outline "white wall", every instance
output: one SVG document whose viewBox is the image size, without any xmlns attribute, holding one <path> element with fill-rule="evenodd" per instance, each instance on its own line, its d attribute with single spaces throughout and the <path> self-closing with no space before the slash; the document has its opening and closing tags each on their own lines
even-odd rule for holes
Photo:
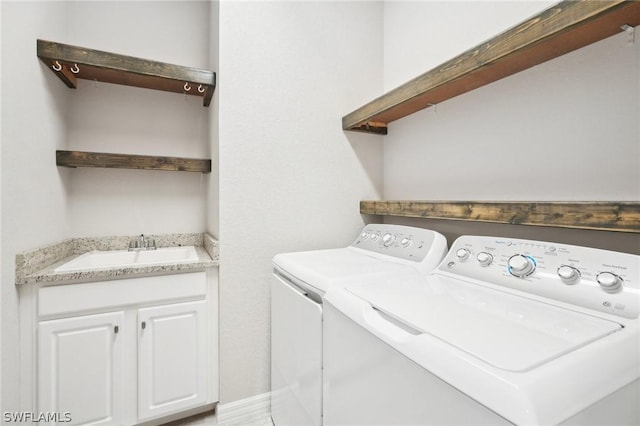
<svg viewBox="0 0 640 426">
<path fill-rule="evenodd" d="M 209 113 L 209 126 L 210 124 L 209 139 L 210 153 L 212 161 L 212 169 L 207 186 L 206 222 L 206 228 L 211 235 L 218 240 L 220 235 L 219 212 L 219 165 L 219 138 L 218 134 L 219 124 L 219 105 L 218 88 L 213 98 Z M 216 71 L 217 79 L 219 76 L 219 1 L 213 1 L 210 6 L 209 45 L 209 69 Z"/>
<path fill-rule="evenodd" d="M 639 135 L 637 123 L 640 43 L 627 47 L 625 33 L 611 38 L 438 105 L 437 109 L 426 110 L 391 124 L 385 142 L 385 197 L 389 199 L 609 200 L 637 200 L 640 193 Z M 475 43 L 506 28 L 503 16 L 516 17 L 519 8 L 523 18 L 534 12 L 539 3 L 517 2 L 478 3 L 408 2 L 392 2 L 385 5 L 385 81 L 407 80 L 405 69 L 411 69 L 413 75 L 437 65 L 426 58 L 432 47 L 447 44 L 447 49 L 436 47 L 444 53 L 436 55 L 440 62 L 459 53 L 475 41 L 449 44 L 450 38 L 459 38 L 460 29 L 473 22 L 485 23 L 487 28 Z M 432 27 L 441 35 L 416 34 Z M 417 54 L 400 56 L 400 48 Z M 399 25 L 406 18 L 416 25 Z M 428 24 L 418 25 L 422 18 Z"/>
<path fill-rule="evenodd" d="M 2 399 L 2 364 L 1 360 L 2 352 L 2 328 L 0 325 L 0 412 L 2 412 Z M 2 241 L 2 210 L 1 206 L 2 194 L 2 175 L 0 172 L 0 242 Z M 0 166 L 2 163 L 2 151 L 1 147 L 2 131 L 2 102 L 0 102 Z M 3 262 L 2 253 L 2 244 L 0 243 L 0 294 L 2 291 L 2 266 Z M 1 82 L 2 68 L 2 56 L 0 53 L 0 99 L 2 99 L 2 86 Z M 0 4 L 0 25 L 2 25 L 2 8 Z M 0 321 L 2 317 L 2 304 L 0 301 Z M 2 46 L 2 33 L 0 29 L 0 46 Z"/>
<path fill-rule="evenodd" d="M 221 263 L 220 272 L 220 344 L 221 402 L 226 403 L 269 391 L 270 348 L 269 291 L 272 257 L 279 252 L 347 245 L 363 224 L 358 208 L 358 199 L 381 197 L 381 146 L 378 138 L 341 131 L 341 116 L 366 102 L 369 95 L 382 91 L 382 31 L 382 4 L 373 2 L 220 2 L 220 82 L 219 91 L 220 213 Z"/>
<path fill-rule="evenodd" d="M 2 412 L 19 410 L 19 355 L 18 299 L 15 283 L 15 256 L 16 252 L 64 239 L 67 235 L 67 199 L 65 186 L 68 181 L 67 171 L 55 167 L 55 150 L 63 147 L 66 139 L 65 119 L 68 90 L 36 57 L 36 38 L 63 38 L 66 32 L 66 4 L 57 2 L 4 2 L 0 3 L 2 11 L 1 32 L 2 77 L 1 154 L 2 264 L 1 291 L 2 317 L 1 324 Z"/>
<path fill-rule="evenodd" d="M 485 0 L 453 1 L 435 1 L 431 0 L 411 1 L 393 0 L 384 2 L 384 90 L 388 91 L 425 72 L 529 18 L 550 5 L 558 2 L 552 0 L 520 1 L 489 1 Z"/>
<path fill-rule="evenodd" d="M 202 107 L 202 98 L 164 92 L 81 80 L 78 90 L 72 91 L 69 104 L 67 148 L 72 150 L 134 154 L 210 158 L 209 139 L 209 109 Z M 79 168 L 71 171 L 67 188 L 70 206 L 69 218 L 72 236 L 94 236 L 120 234 L 187 232 L 200 232 L 205 229 L 206 191 L 208 176 L 197 173 Z M 209 69 L 209 1 L 128 2 L 72 2 L 69 7 L 68 37 L 61 42 L 133 56 L 204 69 Z"/>
<path fill-rule="evenodd" d="M 640 71 L 640 41 L 628 47 L 625 34 L 620 34 L 440 104 L 390 124 L 384 144 L 384 199 L 465 200 L 556 200 L 619 201 L 640 199 L 640 132 L 638 128 Z M 387 2 L 385 6 L 385 78 L 387 89 L 433 67 L 429 53 L 436 50 L 438 62 L 443 62 L 484 39 L 503 30 L 535 12 L 540 3 L 512 2 L 446 4 L 442 2 Z M 476 40 L 448 43 L 459 38 L 461 29 L 478 22 L 487 24 Z M 592 241 L 618 237 L 590 232 Z M 495 232 L 494 228 L 475 227 L 475 233 Z M 455 224 L 432 221 L 430 225 L 451 227 Z M 515 228 L 503 227 L 498 232 L 509 234 Z M 515 19 L 512 23 L 501 21 L 504 16 Z M 590 241 L 576 234 L 570 238 Z M 551 230 L 546 238 L 555 238 Z M 429 33 L 432 27 L 439 35 Z"/>
</svg>

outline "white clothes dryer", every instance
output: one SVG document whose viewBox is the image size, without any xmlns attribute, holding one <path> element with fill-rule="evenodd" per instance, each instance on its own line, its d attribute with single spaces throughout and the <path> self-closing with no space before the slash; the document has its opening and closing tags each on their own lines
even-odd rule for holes
<svg viewBox="0 0 640 426">
<path fill-rule="evenodd" d="M 640 339 L 639 335 L 640 289 L 640 256 L 575 246 L 504 238 L 463 236 L 458 238 L 437 270 L 425 275 L 411 274 L 374 278 L 330 290 L 325 296 L 324 333 L 324 425 L 474 425 L 489 424 L 548 425 L 640 425 Z"/>
<path fill-rule="evenodd" d="M 367 276 L 401 275 L 409 272 L 426 273 L 437 266 L 447 251 L 446 239 L 439 233 L 424 229 L 393 225 L 367 225 L 351 245 L 343 248 L 279 254 L 273 258 L 274 269 L 271 290 L 271 406 L 272 418 L 276 426 L 297 425 L 322 425 L 322 354 L 323 296 L 331 288 L 349 282 L 355 283 Z"/>
</svg>

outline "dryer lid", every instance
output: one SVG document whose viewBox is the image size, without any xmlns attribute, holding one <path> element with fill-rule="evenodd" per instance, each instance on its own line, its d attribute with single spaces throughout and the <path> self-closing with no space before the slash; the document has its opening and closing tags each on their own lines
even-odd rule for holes
<svg viewBox="0 0 640 426">
<path fill-rule="evenodd" d="M 490 289 L 474 284 L 446 277 L 432 276 L 426 279 L 400 279 L 392 286 L 384 282 L 373 282 L 345 286 L 348 292 L 362 299 L 391 318 L 419 331 L 428 334 L 497 368 L 509 371 L 527 371 L 586 345 L 621 329 L 621 324 L 530 299 Z"/>
<path fill-rule="evenodd" d="M 273 259 L 274 266 L 289 275 L 325 293 L 333 284 L 358 277 L 391 273 L 399 274 L 414 270 L 405 264 L 395 262 L 390 256 L 374 255 L 366 251 L 351 247 L 277 254 Z"/>
</svg>

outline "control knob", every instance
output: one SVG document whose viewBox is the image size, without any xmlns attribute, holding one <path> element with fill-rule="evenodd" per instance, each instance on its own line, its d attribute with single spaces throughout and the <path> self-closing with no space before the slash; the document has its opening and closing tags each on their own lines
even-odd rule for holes
<svg viewBox="0 0 640 426">
<path fill-rule="evenodd" d="M 596 280 L 603 290 L 613 293 L 617 291 L 622 285 L 622 279 L 617 275 L 610 272 L 602 272 L 596 275 Z"/>
<path fill-rule="evenodd" d="M 395 241 L 396 237 L 396 236 L 390 233 L 387 233 L 383 235 L 382 240 L 384 246 L 387 247 L 389 246 Z"/>
<path fill-rule="evenodd" d="M 480 265 L 483 266 L 488 266 L 492 263 L 493 259 L 493 257 L 490 253 L 486 252 L 479 252 L 476 258 Z"/>
<path fill-rule="evenodd" d="M 557 269 L 557 273 L 563 282 L 570 284 L 576 282 L 581 276 L 580 272 L 577 268 L 570 266 L 566 265 L 562 265 Z"/>
<path fill-rule="evenodd" d="M 411 237 L 404 237 L 403 239 L 402 237 L 401 243 L 402 247 L 407 248 L 411 246 L 412 242 L 413 242 Z"/>
<path fill-rule="evenodd" d="M 530 275 L 535 271 L 536 267 L 536 263 L 534 259 L 530 256 L 519 254 L 517 254 L 510 257 L 508 261 L 508 270 L 511 275 L 518 277 L 524 277 Z"/>
<path fill-rule="evenodd" d="M 470 254 L 470 251 L 464 248 L 461 248 L 457 250 L 456 253 L 457 258 L 461 261 L 465 261 L 469 258 Z"/>
</svg>

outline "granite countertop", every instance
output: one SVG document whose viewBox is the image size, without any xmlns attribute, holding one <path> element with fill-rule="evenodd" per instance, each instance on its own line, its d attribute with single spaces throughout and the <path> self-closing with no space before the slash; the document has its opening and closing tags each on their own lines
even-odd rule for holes
<svg viewBox="0 0 640 426">
<path fill-rule="evenodd" d="M 17 253 L 16 258 L 16 285 L 29 284 L 46 284 L 83 282 L 104 279 L 131 278 L 138 276 L 154 274 L 155 275 L 202 270 L 207 268 L 219 266 L 218 242 L 209 235 L 204 233 L 198 234 L 180 234 L 150 235 L 146 237 L 155 239 L 157 248 L 194 245 L 198 256 L 198 261 L 161 263 L 150 265 L 119 267 L 108 267 L 77 271 L 67 271 L 55 272 L 56 268 L 88 252 L 94 251 L 123 250 L 127 248 L 129 243 L 136 236 L 125 236 L 90 238 L 76 238 L 45 246 L 27 252 Z"/>
</svg>

